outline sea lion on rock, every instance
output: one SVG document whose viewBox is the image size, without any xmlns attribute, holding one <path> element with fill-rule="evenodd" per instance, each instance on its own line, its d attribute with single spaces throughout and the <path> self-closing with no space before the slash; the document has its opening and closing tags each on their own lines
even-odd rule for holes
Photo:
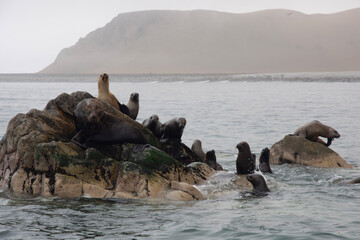
<svg viewBox="0 0 360 240">
<path fill-rule="evenodd" d="M 309 140 L 314 142 L 318 142 L 325 145 L 326 146 L 330 146 L 334 138 L 340 138 L 340 134 L 334 129 L 333 128 L 323 124 L 320 122 L 316 120 L 312 121 L 299 128 L 294 132 L 294 135 L 297 136 L 303 137 Z M 327 142 L 326 144 L 318 137 L 322 137 L 327 138 Z"/>
<path fill-rule="evenodd" d="M 261 153 L 259 160 L 259 168 L 261 172 L 266 173 L 273 173 L 272 169 L 271 171 L 269 160 L 270 156 L 270 152 L 269 148 L 264 148 Z"/>
<path fill-rule="evenodd" d="M 131 94 L 128 102 L 127 105 L 128 108 L 130 113 L 129 116 L 131 118 L 135 121 L 138 115 L 139 109 L 139 94 L 135 92 Z"/>
<path fill-rule="evenodd" d="M 239 152 L 238 155 L 236 162 L 237 175 L 238 174 L 249 174 L 254 173 L 255 169 L 255 159 L 252 153 L 251 152 L 249 144 L 246 142 L 241 142 L 236 146 Z"/>
<path fill-rule="evenodd" d="M 162 135 L 161 129 L 163 124 L 159 121 L 159 119 L 158 115 L 154 114 L 155 115 L 150 116 L 150 118 L 144 120 L 142 124 L 144 126 L 150 130 L 158 139 L 160 139 Z"/>
<path fill-rule="evenodd" d="M 140 130 L 136 128 L 128 122 L 104 111 L 104 106 L 99 100 L 93 99 L 84 99 L 77 104 L 74 111 L 75 120 L 77 132 L 75 136 L 70 140 L 83 148 L 88 148 L 91 143 L 96 144 L 120 144 L 125 143 L 144 144 L 148 144 L 148 142 Z"/>
<path fill-rule="evenodd" d="M 258 174 L 248 174 L 246 177 L 249 182 L 253 185 L 253 192 L 256 194 L 263 194 L 269 192 L 270 192 L 270 190 L 267 185 L 266 181 L 262 175 Z"/>
<path fill-rule="evenodd" d="M 165 142 L 172 139 L 179 140 L 177 141 L 181 142 L 181 138 L 183 133 L 183 131 L 186 125 L 186 119 L 184 118 L 174 118 L 163 124 L 161 128 L 162 135 L 161 140 L 163 142 Z"/>
<path fill-rule="evenodd" d="M 98 99 L 111 105 L 125 114 L 129 116 L 130 112 L 127 106 L 123 104 L 120 104 L 116 97 L 110 92 L 109 87 L 109 76 L 105 73 L 103 74 L 101 74 L 98 81 Z"/>
<path fill-rule="evenodd" d="M 202 148 L 202 142 L 200 140 L 196 139 L 193 143 L 191 147 L 191 150 L 200 158 L 202 162 L 205 162 L 206 158 L 206 155 Z"/>
<path fill-rule="evenodd" d="M 205 163 L 209 165 L 209 166 L 215 170 L 223 170 L 222 166 L 221 165 L 217 163 L 215 152 L 215 150 L 211 150 L 211 151 L 206 152 Z"/>
</svg>

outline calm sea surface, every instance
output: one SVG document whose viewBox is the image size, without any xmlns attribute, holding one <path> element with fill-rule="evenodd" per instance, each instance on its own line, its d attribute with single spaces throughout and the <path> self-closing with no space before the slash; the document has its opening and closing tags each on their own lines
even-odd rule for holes
<svg viewBox="0 0 360 240">
<path fill-rule="evenodd" d="M 101 200 L 87 199 L 69 200 L 15 195 L 0 188 L 0 239 L 191 239 L 360 239 L 360 185 L 346 185 L 333 184 L 333 180 L 342 179 L 348 180 L 360 176 L 360 73 L 308 73 L 304 74 L 242 75 L 142 75 L 136 76 L 110 75 L 110 89 L 122 103 L 126 103 L 131 92 L 140 93 L 140 111 L 137 121 L 141 122 L 153 114 L 159 115 L 160 121 L 165 122 L 174 117 L 185 117 L 187 122 L 182 141 L 190 147 L 195 139 L 201 139 L 205 150 L 215 149 L 218 161 L 229 172 L 219 172 L 206 183 L 198 187 L 206 199 L 198 202 L 175 202 L 148 200 Z M 330 147 L 356 168 L 350 170 L 338 169 L 327 169 L 291 165 L 273 166 L 274 175 L 265 174 L 272 193 L 264 197 L 254 197 L 237 188 L 233 183 L 237 152 L 235 145 L 241 141 L 247 141 L 258 159 L 262 149 L 270 146 L 300 126 L 315 119 L 333 127 L 341 133 L 341 138 L 334 141 Z M 0 138 L 5 134 L 8 121 L 18 113 L 27 113 L 31 108 L 43 109 L 48 101 L 64 92 L 87 91 L 97 97 L 97 75 L 0 75 Z"/>
</svg>

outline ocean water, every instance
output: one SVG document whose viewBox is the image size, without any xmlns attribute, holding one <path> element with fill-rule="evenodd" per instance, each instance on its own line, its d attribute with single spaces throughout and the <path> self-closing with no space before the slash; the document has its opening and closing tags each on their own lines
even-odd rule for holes
<svg viewBox="0 0 360 240">
<path fill-rule="evenodd" d="M 349 180 L 360 176 L 360 73 L 331 73 L 220 75 L 110 75 L 110 89 L 122 103 L 126 103 L 131 92 L 140 93 L 140 111 L 137 121 L 141 122 L 153 114 L 159 115 L 160 121 L 165 122 L 174 117 L 185 117 L 187 122 L 182 141 L 190 147 L 195 139 L 201 139 L 205 150 L 215 149 L 218 161 L 228 172 L 219 172 L 205 183 L 197 186 L 204 196 L 205 200 L 194 202 L 174 202 L 155 200 L 109 200 L 80 198 L 73 200 L 16 195 L 6 190 L 0 190 L 0 239 L 360 239 L 360 185 L 342 185 L 332 183 L 339 179 Z M 333 127 L 341 134 L 341 138 L 335 140 L 330 147 L 341 155 L 355 169 L 329 169 L 290 165 L 272 166 L 274 174 L 265 174 L 271 193 L 263 197 L 254 197 L 234 184 L 235 177 L 236 144 L 246 140 L 258 159 L 262 149 L 270 146 L 300 126 L 315 119 Z M 8 121 L 18 113 L 27 113 L 31 108 L 43 109 L 48 101 L 64 92 L 85 91 L 97 96 L 97 75 L 0 75 L 0 138 L 5 134 Z"/>
</svg>

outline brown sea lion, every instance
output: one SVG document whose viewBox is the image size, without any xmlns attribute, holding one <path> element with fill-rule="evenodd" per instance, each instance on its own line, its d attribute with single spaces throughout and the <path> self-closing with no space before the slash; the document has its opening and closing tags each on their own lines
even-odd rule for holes
<svg viewBox="0 0 360 240">
<path fill-rule="evenodd" d="M 336 180 L 332 183 L 343 184 L 359 184 L 360 182 L 360 177 L 347 181 L 345 180 Z"/>
<path fill-rule="evenodd" d="M 202 142 L 200 140 L 196 139 L 193 143 L 191 147 L 191 150 L 200 158 L 202 162 L 205 162 L 206 158 L 206 155 L 202 148 Z"/>
<path fill-rule="evenodd" d="M 135 92 L 131 94 L 129 100 L 127 104 L 127 106 L 130 112 L 129 117 L 133 119 L 133 120 L 137 120 L 136 119 L 138 115 L 139 109 L 139 94 Z"/>
<path fill-rule="evenodd" d="M 148 142 L 140 130 L 136 128 L 128 122 L 104 111 L 104 106 L 98 99 L 85 99 L 78 103 L 75 108 L 74 113 L 77 132 L 75 136 L 70 140 L 83 148 L 87 148 L 92 144 L 120 144 L 125 143 L 144 144 L 148 144 Z"/>
<path fill-rule="evenodd" d="M 269 148 L 264 148 L 261 153 L 259 160 L 259 168 L 261 172 L 266 173 L 273 173 L 273 171 L 271 169 L 269 161 L 270 153 L 270 152 Z"/>
<path fill-rule="evenodd" d="M 255 162 L 256 160 L 251 152 L 249 144 L 246 142 L 241 142 L 236 146 L 239 152 L 238 155 L 236 162 L 237 175 L 238 174 L 249 174 L 254 173 L 256 166 Z"/>
<path fill-rule="evenodd" d="M 181 138 L 183 133 L 183 131 L 186 125 L 186 119 L 184 118 L 174 118 L 163 124 L 161 130 L 162 134 L 161 141 L 165 142 L 169 140 L 173 139 L 177 140 L 181 142 Z"/>
<path fill-rule="evenodd" d="M 98 81 L 98 99 L 111 105 L 123 113 L 129 116 L 130 112 L 127 106 L 123 104 L 119 103 L 119 102 L 115 96 L 110 92 L 109 87 L 109 76 L 106 73 L 102 74 L 101 74 Z"/>
<path fill-rule="evenodd" d="M 248 181 L 253 185 L 253 192 L 256 194 L 261 194 L 265 193 L 270 192 L 270 189 L 269 189 L 265 180 L 263 176 L 259 174 L 249 174 L 246 176 Z"/>
<path fill-rule="evenodd" d="M 150 118 L 144 120 L 142 124 L 144 126 L 150 130 L 158 139 L 160 139 L 162 135 L 161 129 L 163 124 L 159 121 L 159 119 L 158 115 L 154 114 L 155 115 L 150 116 Z"/>
<path fill-rule="evenodd" d="M 294 132 L 294 135 L 297 136 L 303 137 L 309 140 L 314 142 L 318 142 L 325 145 L 326 146 L 330 146 L 334 138 L 339 138 L 340 134 L 334 129 L 333 128 L 323 124 L 320 122 L 316 120 L 312 121 L 299 128 Z M 327 142 L 326 144 L 318 137 L 322 137 L 327 138 Z"/>
</svg>

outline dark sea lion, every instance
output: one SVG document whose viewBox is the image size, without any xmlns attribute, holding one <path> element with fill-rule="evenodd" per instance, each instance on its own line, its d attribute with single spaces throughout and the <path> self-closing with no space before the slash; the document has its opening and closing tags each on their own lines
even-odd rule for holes
<svg viewBox="0 0 360 240">
<path fill-rule="evenodd" d="M 202 142 L 200 140 L 196 139 L 193 143 L 191 147 L 191 150 L 200 158 L 202 162 L 205 162 L 206 158 L 206 155 L 202 148 Z"/>
<path fill-rule="evenodd" d="M 161 129 L 163 124 L 159 121 L 159 119 L 158 115 L 157 115 L 153 114 L 155 115 L 150 116 L 150 118 L 144 120 L 142 124 L 144 126 L 150 130 L 158 139 L 160 139 L 162 135 Z"/>
<path fill-rule="evenodd" d="M 261 172 L 266 173 L 273 173 L 273 171 L 271 169 L 269 161 L 270 153 L 270 152 L 269 148 L 264 148 L 261 153 L 259 160 L 259 168 Z"/>
<path fill-rule="evenodd" d="M 340 134 L 334 129 L 333 128 L 323 124 L 320 122 L 316 120 L 312 121 L 299 128 L 294 132 L 294 135 L 297 136 L 303 137 L 309 140 L 314 142 L 318 142 L 325 145 L 326 146 L 330 146 L 334 138 L 339 138 Z M 326 144 L 318 137 L 322 137 L 327 138 L 327 142 Z"/>
<path fill-rule="evenodd" d="M 71 141 L 84 148 L 88 148 L 88 146 L 92 144 L 120 144 L 125 143 L 144 144 L 148 144 L 148 142 L 140 130 L 136 128 L 128 122 L 104 111 L 104 106 L 99 100 L 93 99 L 85 99 L 78 103 L 74 111 L 75 120 L 77 131 L 78 131 Z"/>
<path fill-rule="evenodd" d="M 186 119 L 184 118 L 175 118 L 163 124 L 161 130 L 162 134 L 161 141 L 167 141 L 171 139 L 173 139 L 177 140 L 181 142 L 181 138 L 183 133 L 183 131 L 186 125 Z"/>
<path fill-rule="evenodd" d="M 106 73 L 102 74 L 101 74 L 98 81 L 98 99 L 111 105 L 123 113 L 129 116 L 130 112 L 127 106 L 123 104 L 119 103 L 119 102 L 115 96 L 110 92 L 109 87 L 109 76 Z"/>
<path fill-rule="evenodd" d="M 211 150 L 211 151 L 206 152 L 206 158 L 205 163 L 215 170 L 223 170 L 222 166 L 221 165 L 217 163 L 216 155 L 215 154 L 215 150 Z"/>
<path fill-rule="evenodd" d="M 139 109 L 139 94 L 137 93 L 132 93 L 130 96 L 129 100 L 127 104 L 127 106 L 130 112 L 129 117 L 133 119 L 133 120 L 137 120 L 136 119 L 138 115 Z"/>
<path fill-rule="evenodd" d="M 259 194 L 270 192 L 270 189 L 269 189 L 265 180 L 263 176 L 259 174 L 249 174 L 246 176 L 248 181 L 253 185 L 253 192 L 256 193 L 261 193 Z"/>
<path fill-rule="evenodd" d="M 236 146 L 239 151 L 236 163 L 237 174 L 249 174 L 254 173 L 256 165 L 255 163 L 255 159 L 252 153 L 251 152 L 249 144 L 246 142 L 241 142 Z"/>
</svg>

